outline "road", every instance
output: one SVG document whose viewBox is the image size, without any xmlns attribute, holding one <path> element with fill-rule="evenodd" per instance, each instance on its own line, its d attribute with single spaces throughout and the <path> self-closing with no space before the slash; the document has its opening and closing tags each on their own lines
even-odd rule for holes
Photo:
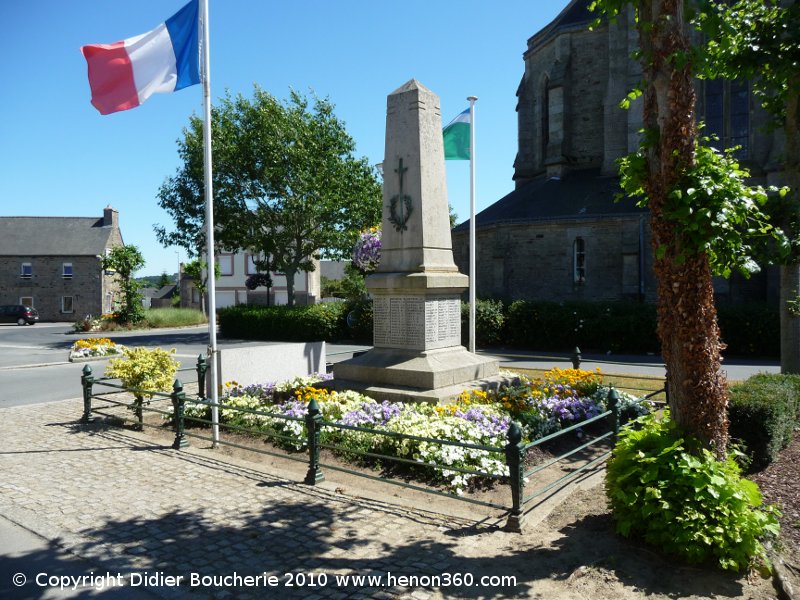
<svg viewBox="0 0 800 600">
<path fill-rule="evenodd" d="M 4 407 L 77 398 L 81 396 L 80 376 L 85 363 L 72 363 L 68 361 L 69 350 L 75 340 L 89 336 L 95 337 L 103 334 L 73 333 L 71 323 L 40 323 L 34 326 L 23 326 L 0 324 L 0 407 Z M 131 346 L 176 348 L 175 358 L 181 362 L 183 367 L 195 366 L 199 354 L 206 354 L 208 335 L 206 325 L 194 327 L 150 331 L 116 332 L 106 335 L 116 342 Z M 328 361 L 335 362 L 348 358 L 356 351 L 367 347 L 348 345 L 328 345 Z M 220 339 L 217 344 L 221 349 L 234 346 L 258 345 L 263 342 Z M 103 374 L 107 359 L 89 362 L 96 375 Z"/>
<path fill-rule="evenodd" d="M 37 403 L 81 397 L 80 376 L 84 364 L 68 362 L 69 350 L 74 341 L 88 335 L 73 333 L 70 323 L 41 323 L 34 326 L 0 325 L 0 407 Z M 176 358 L 187 368 L 196 364 L 197 357 L 207 351 L 207 326 L 152 331 L 116 332 L 108 336 L 119 342 L 131 346 L 176 348 Z M 636 374 L 663 377 L 665 368 L 659 357 L 649 356 L 583 355 L 582 368 L 593 370 L 598 367 L 605 373 Z M 498 358 L 503 368 L 550 368 L 554 366 L 570 366 L 569 354 L 541 353 L 493 349 L 478 353 Z M 730 360 L 724 361 L 723 367 L 729 380 L 742 380 L 757 372 L 780 372 L 777 361 Z M 354 351 L 367 350 L 368 346 L 334 344 L 327 344 L 327 362 L 336 362 L 349 358 Z M 219 348 L 247 345 L 258 345 L 263 342 L 219 339 Z M 101 374 L 107 361 L 102 360 L 89 363 L 97 374 Z"/>
</svg>

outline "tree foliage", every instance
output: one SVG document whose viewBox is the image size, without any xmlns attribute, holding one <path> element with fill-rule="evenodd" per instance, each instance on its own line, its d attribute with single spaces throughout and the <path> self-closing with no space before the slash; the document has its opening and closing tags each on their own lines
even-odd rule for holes
<svg viewBox="0 0 800 600">
<path fill-rule="evenodd" d="M 366 159 L 354 157 L 355 143 L 334 113 L 331 101 L 314 97 L 311 101 L 294 91 L 283 103 L 256 85 L 252 98 L 226 96 L 212 111 L 214 211 L 216 226 L 215 238 L 219 246 L 231 250 L 250 249 L 272 268 L 285 273 L 291 303 L 296 272 L 314 270 L 314 261 L 322 254 L 332 258 L 341 258 L 349 254 L 360 231 L 380 221 L 381 191 L 373 169 Z M 165 245 L 177 244 L 193 253 L 205 247 L 202 148 L 202 121 L 194 116 L 178 145 L 183 167 L 159 189 L 159 204 L 176 220 L 173 232 L 156 225 L 158 240 Z"/>
<path fill-rule="evenodd" d="M 142 296 L 139 290 L 142 285 L 133 278 L 134 273 L 145 265 L 145 260 L 136 246 L 128 245 L 126 246 L 115 246 L 105 255 L 100 257 L 102 268 L 107 271 L 113 271 L 120 285 L 122 296 L 122 302 L 118 312 L 118 322 L 136 324 L 144 318 L 144 308 L 142 302 Z"/>
<path fill-rule="evenodd" d="M 184 273 L 193 280 L 193 282 L 199 293 L 201 301 L 201 309 L 205 314 L 205 297 L 208 291 L 207 262 L 199 258 L 196 258 L 184 264 Z M 219 263 L 215 263 L 214 275 L 215 280 L 219 278 L 221 271 Z"/>
<path fill-rule="evenodd" d="M 773 221 L 788 233 L 791 245 L 773 259 L 781 264 L 781 367 L 783 372 L 800 373 L 800 316 L 793 308 L 800 299 L 800 5 L 794 0 L 736 0 L 729 2 L 712 2 L 705 0 L 693 22 L 704 34 L 708 42 L 704 52 L 698 56 L 698 71 L 706 77 L 748 78 L 762 105 L 773 117 L 774 125 L 783 128 L 786 143 L 783 163 L 788 192 L 774 199 L 769 208 Z"/>
</svg>

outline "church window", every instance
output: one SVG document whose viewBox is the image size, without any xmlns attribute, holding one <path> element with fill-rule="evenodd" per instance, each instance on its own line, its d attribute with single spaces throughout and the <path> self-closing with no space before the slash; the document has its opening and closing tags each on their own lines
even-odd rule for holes
<svg viewBox="0 0 800 600">
<path fill-rule="evenodd" d="M 585 262 L 586 258 L 585 240 L 581 237 L 576 237 L 573 244 L 573 278 L 575 283 L 582 284 L 585 282 L 586 270 L 586 266 Z"/>
<path fill-rule="evenodd" d="M 711 145 L 720 150 L 733 147 L 740 146 L 734 155 L 740 159 L 746 159 L 749 154 L 749 89 L 746 81 L 728 81 L 718 79 L 705 81 L 705 111 L 704 120 L 706 125 L 703 131 L 703 136 L 716 136 L 719 141 L 712 141 Z"/>
<path fill-rule="evenodd" d="M 549 143 L 549 103 L 550 99 L 549 88 L 549 78 L 545 78 L 543 87 L 541 113 L 541 125 L 542 157 L 545 158 L 547 151 L 547 147 Z"/>
</svg>

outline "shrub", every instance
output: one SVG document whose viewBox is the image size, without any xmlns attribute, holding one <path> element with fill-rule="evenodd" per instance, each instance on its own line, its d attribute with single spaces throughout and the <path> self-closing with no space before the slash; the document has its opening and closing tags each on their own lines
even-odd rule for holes
<svg viewBox="0 0 800 600">
<path fill-rule="evenodd" d="M 760 493 L 755 483 L 741 477 L 739 468 L 732 456 L 720 462 L 694 439 L 683 436 L 666 412 L 662 421 L 651 415 L 637 420 L 639 428 L 625 427 L 621 432 L 607 469 L 606 488 L 617 530 L 621 535 L 639 537 L 668 554 L 678 556 L 690 563 L 698 563 L 713 559 L 724 569 L 742 570 L 756 560 L 763 560 L 765 551 L 759 539 L 779 533 L 776 512 L 772 507 L 763 507 Z"/>
<path fill-rule="evenodd" d="M 502 345 L 506 343 L 505 325 L 506 321 L 505 309 L 502 301 L 489 299 L 477 299 L 475 308 L 476 318 L 475 329 L 476 345 L 481 347 Z M 469 302 L 462 302 L 461 309 L 461 328 L 462 344 L 467 346 L 469 338 Z"/>
<path fill-rule="evenodd" d="M 718 320 L 722 340 L 727 346 L 726 354 L 732 355 L 766 357 L 780 357 L 780 322 L 778 310 L 765 305 L 719 305 L 718 310 Z"/>
<path fill-rule="evenodd" d="M 150 349 L 142 347 L 123 349 L 124 358 L 110 360 L 105 372 L 106 377 L 119 378 L 124 386 L 133 390 L 137 398 L 148 396 L 152 397 L 152 393 L 146 392 L 171 392 L 175 374 L 180 366 L 180 363 L 172 359 L 175 349 L 168 351 L 160 348 Z"/>
<path fill-rule="evenodd" d="M 343 315 L 344 321 L 342 328 L 347 338 L 367 344 L 373 344 L 373 305 L 371 300 L 360 299 L 358 300 L 351 300 L 346 303 Z"/>
<path fill-rule="evenodd" d="M 765 467 L 777 458 L 780 451 L 789 445 L 794 427 L 800 424 L 800 375 L 757 374 L 744 382 L 730 387 L 729 417 L 731 437 L 743 441 L 751 458 L 751 468 L 757 470 Z"/>
<path fill-rule="evenodd" d="M 294 307 L 282 306 L 269 307 L 250 305 L 243 305 L 225 308 L 219 311 L 220 332 L 223 337 L 234 338 L 285 341 L 332 341 L 343 337 L 344 309 L 343 303 L 323 303 L 314 305 Z"/>
<path fill-rule="evenodd" d="M 517 347 L 567 352 L 578 346 L 584 351 L 641 352 L 656 352 L 659 348 L 656 332 L 656 321 L 655 308 L 648 304 L 626 303 L 570 303 L 532 302 L 519 300 L 512 303 L 508 308 L 506 329 L 508 333 L 507 342 Z"/>
</svg>

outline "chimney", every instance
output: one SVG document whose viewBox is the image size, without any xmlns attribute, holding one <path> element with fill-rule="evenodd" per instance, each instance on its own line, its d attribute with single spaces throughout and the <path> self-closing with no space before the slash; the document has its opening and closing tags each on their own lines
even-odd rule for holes
<svg viewBox="0 0 800 600">
<path fill-rule="evenodd" d="M 110 204 L 103 210 L 103 226 L 110 226 L 118 229 L 118 213 Z"/>
</svg>

